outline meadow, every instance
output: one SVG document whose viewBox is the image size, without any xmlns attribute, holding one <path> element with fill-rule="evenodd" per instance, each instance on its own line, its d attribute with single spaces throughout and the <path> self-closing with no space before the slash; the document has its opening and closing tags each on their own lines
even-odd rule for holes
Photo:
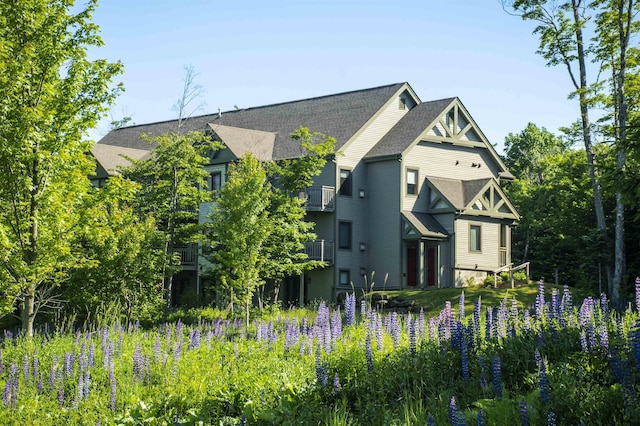
<svg viewBox="0 0 640 426">
<path fill-rule="evenodd" d="M 5 331 L 0 348 L 0 384 L 3 390 L 0 425 L 132 425 L 254 425 L 291 424 L 314 425 L 634 425 L 640 420 L 640 283 L 636 288 L 636 301 L 620 311 L 612 310 L 605 296 L 575 299 L 568 287 L 545 289 L 543 283 L 532 286 L 532 304 L 507 296 L 492 304 L 490 297 L 469 299 L 470 289 L 457 295 L 457 301 L 445 300 L 440 309 L 399 314 L 351 294 L 340 307 L 320 303 L 315 308 L 277 311 L 251 320 L 248 324 L 221 311 L 206 310 L 191 320 L 181 319 L 145 329 L 136 323 L 124 324 L 102 320 L 77 327 L 69 324 L 53 329 L 43 325 L 32 339 Z"/>
</svg>

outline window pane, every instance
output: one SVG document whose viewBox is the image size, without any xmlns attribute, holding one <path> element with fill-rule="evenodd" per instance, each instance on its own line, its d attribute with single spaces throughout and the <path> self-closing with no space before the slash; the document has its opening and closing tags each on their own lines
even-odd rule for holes
<svg viewBox="0 0 640 426">
<path fill-rule="evenodd" d="M 469 238 L 470 240 L 470 250 L 473 251 L 481 251 L 481 227 L 478 225 L 471 225 L 470 228 Z"/>
<path fill-rule="evenodd" d="M 339 222 L 339 249 L 351 249 L 351 222 Z"/>
<path fill-rule="evenodd" d="M 341 169 L 340 172 L 340 185 L 339 194 L 345 196 L 352 196 L 352 187 L 351 170 Z"/>
<path fill-rule="evenodd" d="M 216 172 L 211 174 L 210 190 L 215 191 L 220 189 L 221 187 L 221 174 L 220 172 Z"/>
<path fill-rule="evenodd" d="M 351 285 L 350 284 L 350 271 L 348 270 L 340 270 L 339 275 L 339 284 L 345 286 Z"/>
<path fill-rule="evenodd" d="M 406 178 L 407 180 L 407 194 L 417 194 L 417 189 L 418 171 L 416 170 L 408 169 Z"/>
</svg>

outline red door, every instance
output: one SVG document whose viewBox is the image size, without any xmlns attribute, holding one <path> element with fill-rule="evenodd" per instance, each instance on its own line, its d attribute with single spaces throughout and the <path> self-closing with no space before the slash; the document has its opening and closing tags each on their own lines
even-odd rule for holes
<svg viewBox="0 0 640 426">
<path fill-rule="evenodd" d="M 413 244 L 407 246 L 407 286 L 411 287 L 415 287 L 417 284 L 417 264 L 418 250 L 417 246 L 414 242 Z"/>
<path fill-rule="evenodd" d="M 427 286 L 432 287 L 436 285 L 436 272 L 437 268 L 436 261 L 436 249 L 433 247 L 427 247 Z"/>
</svg>

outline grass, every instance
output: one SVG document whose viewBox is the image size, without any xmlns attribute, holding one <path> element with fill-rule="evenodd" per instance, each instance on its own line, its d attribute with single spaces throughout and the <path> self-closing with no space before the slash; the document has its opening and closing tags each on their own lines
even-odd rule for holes
<svg viewBox="0 0 640 426">
<path fill-rule="evenodd" d="M 457 307 L 459 303 L 461 293 L 464 292 L 465 298 L 465 315 L 473 314 L 474 304 L 480 297 L 484 306 L 498 306 L 505 297 L 510 301 L 515 298 L 520 309 L 529 308 L 534 305 L 538 289 L 538 282 L 532 282 L 525 285 L 518 286 L 513 289 L 509 287 L 499 288 L 473 286 L 461 288 L 451 288 L 431 290 L 400 290 L 374 291 L 366 295 L 385 294 L 389 299 L 396 298 L 413 301 L 417 309 L 423 308 L 426 316 L 430 317 L 438 314 L 448 300 L 452 306 Z M 563 286 L 545 283 L 545 298 L 549 299 L 554 289 L 562 296 Z M 589 295 L 574 288 L 570 288 L 572 295 L 577 304 Z"/>
</svg>

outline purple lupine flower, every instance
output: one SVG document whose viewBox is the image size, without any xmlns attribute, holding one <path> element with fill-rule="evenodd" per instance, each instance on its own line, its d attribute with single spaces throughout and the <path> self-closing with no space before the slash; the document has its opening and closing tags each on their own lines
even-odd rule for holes
<svg viewBox="0 0 640 426">
<path fill-rule="evenodd" d="M 101 350 L 104 354 L 107 348 L 108 338 L 109 332 L 109 328 L 110 327 L 106 326 L 102 329 L 102 337 Z"/>
<path fill-rule="evenodd" d="M 342 337 L 342 318 L 339 306 L 334 311 L 331 318 L 331 324 L 332 338 L 333 344 Z"/>
<path fill-rule="evenodd" d="M 547 426 L 556 426 L 556 416 L 554 412 L 549 412 L 548 416 L 547 417 Z"/>
<path fill-rule="evenodd" d="M 83 400 L 84 392 L 84 375 L 81 371 L 78 375 L 77 392 L 77 397 L 78 401 L 82 401 Z"/>
<path fill-rule="evenodd" d="M 428 414 L 428 416 L 426 422 L 427 426 L 435 426 L 435 420 L 431 414 Z"/>
<path fill-rule="evenodd" d="M 360 312 L 361 318 L 366 318 L 367 310 L 365 299 L 361 301 Z"/>
<path fill-rule="evenodd" d="M 493 336 L 492 332 L 494 328 L 493 327 L 493 311 L 491 307 L 487 307 L 486 309 L 485 324 L 485 340 L 490 340 Z"/>
<path fill-rule="evenodd" d="M 132 374 L 134 380 L 141 379 L 142 375 L 143 367 L 143 359 L 141 354 L 141 350 L 140 343 L 137 343 L 133 355 L 133 359 Z"/>
<path fill-rule="evenodd" d="M 88 398 L 90 389 L 90 372 L 87 370 L 85 373 L 84 381 L 83 398 L 84 399 L 86 400 Z"/>
<path fill-rule="evenodd" d="M 531 322 L 530 313 L 529 309 L 526 309 L 523 314 L 523 327 L 524 331 L 528 331 L 531 330 Z"/>
<path fill-rule="evenodd" d="M 356 324 L 356 299 L 355 294 L 347 294 L 345 300 L 345 317 L 347 326 L 351 326 Z"/>
<path fill-rule="evenodd" d="M 477 426 L 485 426 L 486 422 L 483 410 L 479 407 L 477 413 Z"/>
<path fill-rule="evenodd" d="M 418 332 L 419 336 L 423 336 L 425 332 L 425 317 L 424 310 L 421 306 L 419 313 L 418 320 Z"/>
<path fill-rule="evenodd" d="M 485 389 L 488 385 L 485 374 L 485 356 L 482 354 L 480 354 L 477 361 L 478 363 L 480 376 L 479 379 L 480 385 L 482 389 Z"/>
<path fill-rule="evenodd" d="M 161 348 L 160 336 L 158 333 L 156 336 L 154 347 L 154 354 L 156 362 L 160 362 L 159 361 L 161 358 L 162 351 Z"/>
<path fill-rule="evenodd" d="M 539 369 L 542 362 L 542 357 L 538 349 L 536 349 L 534 353 L 534 358 L 537 368 Z"/>
<path fill-rule="evenodd" d="M 117 385 L 114 373 L 114 365 L 112 361 L 110 364 L 109 374 L 110 386 L 110 395 L 109 406 L 112 411 L 115 411 L 116 407 L 116 389 Z"/>
<path fill-rule="evenodd" d="M 449 409 L 449 414 L 450 422 L 451 426 L 458 426 L 458 409 L 457 411 L 456 401 L 454 396 L 452 396 L 450 400 Z"/>
<path fill-rule="evenodd" d="M 589 348 L 587 338 L 586 333 L 584 330 L 580 332 L 580 339 L 581 347 L 583 352 L 589 352 Z"/>
<path fill-rule="evenodd" d="M 600 324 L 599 329 L 600 343 L 599 341 L 601 347 L 606 351 L 608 351 L 609 347 L 609 339 L 606 324 Z"/>
<path fill-rule="evenodd" d="M 462 321 L 465 317 L 465 298 L 464 291 L 462 291 L 459 297 L 459 320 Z"/>
<path fill-rule="evenodd" d="M 72 373 L 73 366 L 74 360 L 74 354 L 70 353 L 71 352 L 66 352 L 64 355 L 64 370 L 67 377 L 71 377 Z"/>
<path fill-rule="evenodd" d="M 570 291 L 569 288 L 568 284 L 565 283 L 563 287 L 563 291 L 562 304 L 563 311 L 566 316 L 571 315 L 573 310 L 572 296 Z"/>
<path fill-rule="evenodd" d="M 371 346 L 371 342 L 370 335 L 367 333 L 365 341 L 365 351 L 367 366 L 368 372 L 372 372 L 374 368 L 373 361 Z"/>
<path fill-rule="evenodd" d="M 461 350 L 462 368 L 462 376 L 464 383 L 468 383 L 470 376 L 469 366 L 468 351 L 468 345 L 465 338 L 462 344 Z"/>
<path fill-rule="evenodd" d="M 542 277 L 539 282 L 538 293 L 536 297 L 535 304 L 535 313 L 537 318 L 542 318 L 544 310 L 545 303 L 544 290 L 544 278 Z"/>
<path fill-rule="evenodd" d="M 609 303 L 607 297 L 605 293 L 602 293 L 600 297 L 600 307 L 602 312 L 603 318 L 605 322 L 609 320 L 609 313 L 610 315 L 609 308 Z"/>
<path fill-rule="evenodd" d="M 376 314 L 375 319 L 375 328 L 376 340 L 377 350 L 380 351 L 383 349 L 383 334 L 382 321 L 380 315 L 381 314 Z"/>
<path fill-rule="evenodd" d="M 408 316 L 408 322 L 409 320 L 410 322 L 409 335 L 410 346 L 411 354 L 414 355 L 416 354 L 416 350 L 417 346 L 416 341 L 416 335 L 415 322 L 411 321 L 410 321 L 410 316 L 409 318 Z"/>
<path fill-rule="evenodd" d="M 195 349 L 199 347 L 201 342 L 201 332 L 199 328 L 195 330 L 191 339 L 191 349 Z"/>
<path fill-rule="evenodd" d="M 120 358 L 122 353 L 122 348 L 123 334 L 124 333 L 120 332 L 118 337 L 117 352 L 116 352 L 118 360 Z"/>
<path fill-rule="evenodd" d="M 636 306 L 636 310 L 639 311 L 640 311 L 640 276 L 635 278 L 635 292 Z"/>
<path fill-rule="evenodd" d="M 39 377 L 39 362 L 38 353 L 39 352 L 35 351 L 32 363 L 32 372 L 34 380 L 37 380 Z"/>
<path fill-rule="evenodd" d="M 338 394 L 340 392 L 341 388 L 339 378 L 339 376 L 337 372 L 334 375 L 333 383 L 334 393 L 334 394 Z"/>
<path fill-rule="evenodd" d="M 529 421 L 528 408 L 526 402 L 523 397 L 521 400 L 519 404 L 520 424 L 523 426 L 527 426 L 529 425 Z"/>
<path fill-rule="evenodd" d="M 88 367 L 91 368 L 94 366 L 95 362 L 95 346 L 93 342 L 91 342 L 91 344 L 89 348 L 88 359 L 87 358 Z"/>
<path fill-rule="evenodd" d="M 30 362 L 28 354 L 25 354 L 23 360 L 23 372 L 25 384 L 29 382 L 30 374 Z"/>
<path fill-rule="evenodd" d="M 37 388 L 38 393 L 41 394 L 44 392 L 44 384 L 42 376 L 41 375 L 38 379 Z"/>
<path fill-rule="evenodd" d="M 501 377 L 501 361 L 499 355 L 496 354 L 494 358 L 492 366 L 493 366 L 493 378 L 492 382 L 495 394 L 497 398 L 502 398 L 503 394 L 502 382 Z"/>
<path fill-rule="evenodd" d="M 51 391 L 55 388 L 56 372 L 57 357 L 58 356 L 54 355 L 52 360 L 51 371 L 50 369 L 49 380 L 49 387 Z"/>
<path fill-rule="evenodd" d="M 9 407 L 12 401 L 12 398 L 14 386 L 14 380 L 17 380 L 16 374 L 17 370 L 17 366 L 14 360 L 11 365 L 9 374 L 7 380 L 5 384 L 3 395 L 3 400 L 5 407 Z"/>
<path fill-rule="evenodd" d="M 549 396 L 549 384 L 547 374 L 547 370 L 544 361 L 540 364 L 539 374 L 540 396 L 541 400 L 544 404 L 548 404 L 550 399 Z"/>
<path fill-rule="evenodd" d="M 436 323 L 435 317 L 431 317 L 429 320 L 429 324 L 428 331 L 429 329 L 428 338 L 430 340 L 435 340 L 438 336 L 438 329 Z"/>
<path fill-rule="evenodd" d="M 58 404 L 61 408 L 64 405 L 65 401 L 64 387 L 63 385 L 62 376 L 59 381 L 58 394 L 57 393 Z"/>
</svg>

